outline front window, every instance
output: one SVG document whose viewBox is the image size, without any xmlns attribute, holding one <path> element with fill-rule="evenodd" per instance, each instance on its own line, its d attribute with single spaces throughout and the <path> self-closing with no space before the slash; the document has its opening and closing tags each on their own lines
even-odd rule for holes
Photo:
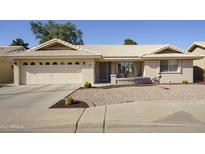
<svg viewBox="0 0 205 154">
<path fill-rule="evenodd" d="M 178 61 L 176 60 L 161 60 L 160 63 L 160 72 L 177 72 L 178 68 Z"/>
<path fill-rule="evenodd" d="M 120 62 L 118 65 L 118 75 L 121 77 L 133 77 L 134 75 L 134 63 L 132 62 Z"/>
</svg>

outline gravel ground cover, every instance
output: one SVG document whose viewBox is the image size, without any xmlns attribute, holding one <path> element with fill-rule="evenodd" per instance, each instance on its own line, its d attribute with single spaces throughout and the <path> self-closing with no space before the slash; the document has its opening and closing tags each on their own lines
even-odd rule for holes
<svg viewBox="0 0 205 154">
<path fill-rule="evenodd" d="M 138 101 L 155 101 L 162 100 L 160 101 L 167 100 L 165 101 L 174 100 L 205 100 L 205 85 L 203 84 L 180 84 L 176 85 L 160 85 L 140 86 L 136 86 L 114 87 L 96 88 L 84 89 L 80 89 L 75 92 L 71 95 L 72 98 L 78 100 L 85 102 L 91 107 L 92 106 L 96 106 L 108 104 L 126 103 Z"/>
</svg>

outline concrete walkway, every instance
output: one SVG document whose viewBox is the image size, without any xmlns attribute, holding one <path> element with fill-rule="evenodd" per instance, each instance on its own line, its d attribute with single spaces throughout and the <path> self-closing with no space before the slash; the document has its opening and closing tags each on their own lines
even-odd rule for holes
<svg viewBox="0 0 205 154">
<path fill-rule="evenodd" d="M 92 108 L 72 109 L 48 109 L 40 108 L 4 109 L 0 109 L 0 132 L 69 132 L 73 133 L 74 132 L 78 133 L 89 132 L 95 133 L 96 132 L 104 133 L 111 132 L 179 132 L 205 132 L 205 101 L 169 101 L 165 102 L 161 101 L 155 101 L 150 102 L 136 102 L 123 104 L 119 104 L 106 106 L 101 106 Z"/>
</svg>

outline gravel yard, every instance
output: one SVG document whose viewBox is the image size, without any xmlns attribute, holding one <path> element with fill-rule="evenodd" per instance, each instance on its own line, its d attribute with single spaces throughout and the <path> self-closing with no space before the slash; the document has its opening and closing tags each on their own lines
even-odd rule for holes
<svg viewBox="0 0 205 154">
<path fill-rule="evenodd" d="M 120 87 L 100 88 L 80 89 L 75 92 L 71 95 L 73 99 L 74 99 L 86 102 L 89 106 L 96 106 L 108 104 L 125 103 L 133 102 L 138 101 L 147 101 L 168 100 L 205 100 L 205 85 L 203 84 L 192 84 L 182 85 L 178 84 L 180 85 L 167 85 L 139 86 L 134 86 Z"/>
</svg>

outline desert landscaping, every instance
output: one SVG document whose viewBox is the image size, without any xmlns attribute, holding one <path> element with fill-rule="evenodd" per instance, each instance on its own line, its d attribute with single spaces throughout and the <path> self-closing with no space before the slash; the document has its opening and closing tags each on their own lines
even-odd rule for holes
<svg viewBox="0 0 205 154">
<path fill-rule="evenodd" d="M 89 107 L 113 104 L 125 103 L 141 101 L 158 101 L 185 100 L 204 100 L 205 98 L 205 86 L 202 84 L 176 84 L 174 85 L 161 85 L 139 86 L 134 86 L 112 87 L 107 87 L 84 89 L 80 89 L 74 92 L 71 96 L 74 100 L 79 100 L 87 103 Z"/>
</svg>

